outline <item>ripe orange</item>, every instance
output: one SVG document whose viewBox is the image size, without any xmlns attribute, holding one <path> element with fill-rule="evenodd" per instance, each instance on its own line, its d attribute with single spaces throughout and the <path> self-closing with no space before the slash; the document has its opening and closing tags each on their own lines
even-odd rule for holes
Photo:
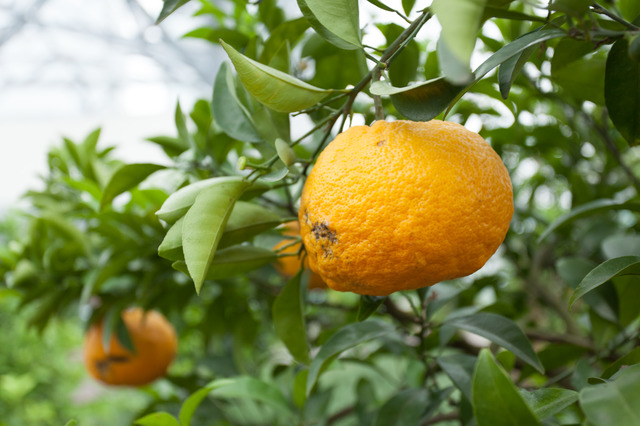
<svg viewBox="0 0 640 426">
<path fill-rule="evenodd" d="M 275 267 L 282 276 L 290 278 L 297 274 L 301 267 L 301 259 L 297 256 L 288 256 L 279 258 L 275 264 Z M 327 286 L 319 275 L 312 272 L 309 278 L 308 289 L 326 289 Z M 285 224 L 283 235 L 295 237 L 300 235 L 300 224 L 296 221 L 292 221 Z M 299 254 L 301 243 L 292 244 L 280 251 L 280 253 L 287 254 Z M 273 247 L 274 251 L 291 243 L 291 239 L 284 239 Z M 305 257 L 304 268 L 308 268 L 308 261 Z"/>
<path fill-rule="evenodd" d="M 90 326 L 84 340 L 84 365 L 91 376 L 100 381 L 112 385 L 121 385 L 142 386 L 164 376 L 175 355 L 177 346 L 177 338 L 174 328 L 163 315 L 155 311 L 144 312 L 141 308 L 133 308 L 122 312 L 122 319 L 128 331 L 135 349 L 134 354 L 120 344 L 114 333 L 111 337 L 108 351 L 102 345 L 103 326 L 101 321 Z"/>
<path fill-rule="evenodd" d="M 468 275 L 481 268 L 497 249 L 505 237 L 513 212 L 512 187 L 508 173 L 499 156 L 481 136 L 455 123 L 434 120 L 427 122 L 379 121 L 370 126 L 355 126 L 339 135 L 321 153 L 303 188 L 299 213 L 302 240 L 307 251 L 310 268 L 321 276 L 331 289 L 367 295 L 387 295 L 395 291 L 421 288 L 441 281 Z"/>
</svg>

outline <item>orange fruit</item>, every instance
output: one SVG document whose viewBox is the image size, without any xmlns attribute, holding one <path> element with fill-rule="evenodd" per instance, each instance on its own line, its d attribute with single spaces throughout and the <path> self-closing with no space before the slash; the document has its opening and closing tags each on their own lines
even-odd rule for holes
<svg viewBox="0 0 640 426">
<path fill-rule="evenodd" d="M 275 264 L 275 268 L 280 274 L 287 278 L 291 278 L 297 274 L 301 267 L 301 259 L 297 256 L 288 256 L 279 258 Z M 276 251 L 285 245 L 292 244 L 281 250 L 280 253 L 287 254 L 299 254 L 301 243 L 291 244 L 292 240 L 288 239 L 284 239 L 274 246 L 272 250 Z M 300 224 L 296 221 L 292 221 L 285 224 L 283 235 L 292 237 L 296 237 L 300 235 Z M 309 278 L 308 289 L 326 289 L 327 286 L 322 279 L 317 274 L 312 272 Z M 308 261 L 305 257 L 304 268 L 308 268 Z"/>
<path fill-rule="evenodd" d="M 112 385 L 121 385 L 142 386 L 164 376 L 176 353 L 177 345 L 177 338 L 174 328 L 163 315 L 155 311 L 144 311 L 138 307 L 122 311 L 122 318 L 132 341 L 136 353 L 133 353 L 121 345 L 114 332 L 111 336 L 109 348 L 105 349 L 102 342 L 103 328 L 102 321 L 92 324 L 86 333 L 83 350 L 85 367 L 91 376 L 104 383 Z"/>
<path fill-rule="evenodd" d="M 307 252 L 310 268 L 321 276 L 330 288 L 359 294 L 383 296 L 401 290 L 416 289 L 442 281 L 469 275 L 482 267 L 504 240 L 513 212 L 512 187 L 509 175 L 499 156 L 481 136 L 456 123 L 433 120 L 428 122 L 379 121 L 370 126 L 355 126 L 342 133 L 323 150 L 304 185 L 299 212 L 302 240 Z"/>
</svg>

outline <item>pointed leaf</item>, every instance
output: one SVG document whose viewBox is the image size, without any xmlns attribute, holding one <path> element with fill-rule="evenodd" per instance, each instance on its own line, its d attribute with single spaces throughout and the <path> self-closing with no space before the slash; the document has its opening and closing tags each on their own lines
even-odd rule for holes
<svg viewBox="0 0 640 426">
<path fill-rule="evenodd" d="M 350 50 L 361 48 L 361 40 L 359 24 L 359 9 L 357 0 L 298 0 L 298 4 L 302 13 L 317 33 L 326 40 L 340 48 Z"/>
<path fill-rule="evenodd" d="M 167 17 L 175 11 L 180 7 L 189 2 L 189 0 L 163 0 L 164 4 L 162 9 L 155 23 L 156 25 L 160 23 Z"/>
<path fill-rule="evenodd" d="M 193 138 L 189 132 L 187 128 L 186 119 L 184 114 L 181 109 L 180 103 L 178 101 L 176 105 L 175 116 L 175 122 L 178 132 L 178 136 L 182 143 L 183 144 L 190 147 L 195 147 L 195 142 Z"/>
<path fill-rule="evenodd" d="M 570 212 L 556 219 L 542 234 L 538 239 L 539 244 L 541 242 L 557 229 L 572 222 L 577 219 L 589 216 L 609 210 L 628 210 L 640 212 L 640 203 L 629 201 L 618 201 L 606 199 L 600 199 L 581 205 Z"/>
<path fill-rule="evenodd" d="M 539 419 L 545 419 L 558 413 L 574 403 L 578 400 L 578 393 L 572 390 L 556 388 L 543 389 L 545 388 L 528 392 L 523 390 L 519 391 L 521 395 Z"/>
<path fill-rule="evenodd" d="M 222 63 L 219 69 L 215 79 L 212 103 L 212 111 L 215 121 L 225 133 L 235 139 L 246 142 L 261 142 L 262 139 L 256 129 L 251 114 L 239 99 L 236 93 L 234 78 L 230 66 L 226 63 Z"/>
<path fill-rule="evenodd" d="M 223 184 L 241 182 L 243 178 L 236 176 L 225 176 L 223 177 L 216 177 L 196 182 L 180 189 L 168 197 L 156 214 L 159 218 L 169 223 L 173 223 L 185 214 L 193 204 L 200 193 L 204 190 Z M 248 199 L 264 193 L 271 188 L 266 184 L 261 182 L 255 182 L 246 189 L 242 199 Z"/>
<path fill-rule="evenodd" d="M 446 325 L 454 326 L 486 338 L 510 351 L 542 373 L 544 369 L 533 348 L 529 340 L 515 322 L 505 317 L 491 313 L 479 313 L 471 315 L 452 319 L 445 322 Z"/>
<path fill-rule="evenodd" d="M 135 425 L 146 426 L 181 426 L 175 418 L 171 414 L 164 412 L 158 412 L 156 413 L 149 414 L 135 421 Z"/>
<path fill-rule="evenodd" d="M 219 184 L 203 191 L 197 196 L 194 203 L 186 213 L 182 229 L 183 243 L 183 250 L 187 267 L 196 287 L 198 294 L 204 281 L 214 256 L 225 226 L 235 203 L 249 185 L 242 181 L 232 181 Z"/>
<path fill-rule="evenodd" d="M 103 192 L 99 208 L 103 209 L 111 203 L 115 197 L 135 187 L 156 171 L 166 168 L 165 166 L 147 163 L 139 163 L 135 164 L 127 164 L 120 168 L 112 175 Z"/>
<path fill-rule="evenodd" d="M 473 376 L 472 393 L 473 410 L 478 426 L 510 426 L 514 425 L 523 426 L 536 426 L 541 424 L 531 409 L 526 403 L 507 374 L 496 362 L 488 349 L 482 349 L 478 358 Z"/>
<path fill-rule="evenodd" d="M 632 59 L 629 55 L 628 49 L 629 43 L 624 37 L 614 43 L 607 57 L 605 76 L 605 102 L 612 121 L 616 128 L 631 145 L 640 144 L 640 63 Z"/>
<path fill-rule="evenodd" d="M 427 409 L 429 401 L 429 391 L 426 389 L 411 388 L 402 390 L 387 401 L 378 411 L 374 426 L 386 426 L 390 425 L 399 426 L 411 426 L 421 424 L 420 420 Z"/>
<path fill-rule="evenodd" d="M 245 88 L 259 101 L 273 110 L 281 112 L 296 112 L 312 106 L 319 102 L 330 92 L 310 85 L 287 74 L 253 60 L 243 55 L 224 42 L 220 42 L 229 56 Z"/>
<path fill-rule="evenodd" d="M 607 260 L 599 265 L 586 275 L 576 289 L 569 302 L 570 308 L 575 302 L 575 301 L 592 290 L 598 287 L 616 276 L 635 275 L 640 275 L 640 257 L 634 256 L 626 256 Z"/>
<path fill-rule="evenodd" d="M 357 321 L 362 321 L 366 319 L 375 312 L 382 303 L 386 300 L 387 296 L 376 296 L 362 295 L 360 299 L 357 316 Z"/>
<path fill-rule="evenodd" d="M 273 322 L 276 332 L 287 348 L 292 356 L 299 362 L 305 364 L 309 364 L 310 360 L 309 353 L 309 346 L 307 342 L 305 323 L 303 313 L 303 303 L 301 291 L 301 273 L 297 273 L 291 280 L 289 280 L 274 302 L 272 309 Z"/>
<path fill-rule="evenodd" d="M 200 389 L 189 396 L 183 403 L 179 413 L 179 420 L 180 426 L 190 426 L 193 415 L 198 407 L 204 399 L 208 396 L 212 388 L 206 387 L 201 389 Z"/>
<path fill-rule="evenodd" d="M 350 324 L 342 328 L 332 335 L 320 349 L 318 353 L 311 363 L 307 384 L 307 394 L 310 394 L 323 368 L 327 366 L 332 360 L 342 352 L 359 344 L 370 340 L 384 336 L 393 332 L 393 328 L 389 324 L 373 320 Z"/>
<path fill-rule="evenodd" d="M 437 358 L 437 363 L 452 381 L 455 386 L 459 388 L 464 396 L 470 401 L 472 401 L 472 379 L 476 361 L 476 357 L 465 354 L 455 354 Z"/>
<path fill-rule="evenodd" d="M 640 404 L 637 403 L 640 398 L 640 365 L 635 365 L 621 370 L 610 382 L 584 387 L 580 392 L 580 405 L 589 421 L 595 425 L 627 425 L 631 426 L 640 424 Z"/>
<path fill-rule="evenodd" d="M 471 71 L 469 67 L 469 61 L 474 48 L 484 9 L 486 0 L 434 0 L 431 7 L 441 25 L 442 29 L 438 45 L 438 53 L 440 65 L 446 78 L 454 84 L 460 84 L 468 82 L 472 77 Z"/>
<path fill-rule="evenodd" d="M 246 245 L 240 245 L 227 248 L 217 251 L 214 258 L 211 262 L 205 279 L 212 280 L 223 279 L 244 274 L 252 270 L 262 267 L 275 261 L 278 256 L 270 250 L 264 248 Z M 190 275 L 190 274 L 185 262 L 178 261 L 172 264 L 173 268 Z"/>
<path fill-rule="evenodd" d="M 514 81 L 528 59 L 535 50 L 538 49 L 539 45 L 534 45 L 529 47 L 519 54 L 512 57 L 500 65 L 498 73 L 498 79 L 500 91 L 503 98 L 507 99 L 509 92 Z"/>
</svg>

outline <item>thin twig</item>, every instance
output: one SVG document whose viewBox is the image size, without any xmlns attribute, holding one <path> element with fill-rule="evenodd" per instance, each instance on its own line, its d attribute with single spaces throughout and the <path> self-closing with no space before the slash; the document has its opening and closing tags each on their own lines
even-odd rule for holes
<svg viewBox="0 0 640 426">
<path fill-rule="evenodd" d="M 605 8 L 601 6 L 597 3 L 593 3 L 590 8 L 596 13 L 606 16 L 614 21 L 619 23 L 625 26 L 630 29 L 635 30 L 640 30 L 640 27 L 633 24 L 614 14 Z"/>
</svg>

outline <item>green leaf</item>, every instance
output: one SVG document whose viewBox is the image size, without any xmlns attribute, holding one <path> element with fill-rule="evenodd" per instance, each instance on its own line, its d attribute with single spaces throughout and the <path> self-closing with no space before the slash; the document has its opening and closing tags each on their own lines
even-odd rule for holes
<svg viewBox="0 0 640 426">
<path fill-rule="evenodd" d="M 533 52 L 540 47 L 538 45 L 534 45 L 529 47 L 517 55 L 515 55 L 500 65 L 498 73 L 498 79 L 500 91 L 503 98 L 507 99 L 509 92 L 514 81 Z"/>
<path fill-rule="evenodd" d="M 386 300 L 387 296 L 374 296 L 364 295 L 360 297 L 357 315 L 357 321 L 362 321 L 366 319 L 375 312 L 382 303 Z"/>
<path fill-rule="evenodd" d="M 344 351 L 364 342 L 387 335 L 393 332 L 393 328 L 389 324 L 374 320 L 367 321 L 349 324 L 339 330 L 327 340 L 325 344 L 320 349 L 310 366 L 306 389 L 308 394 L 310 394 L 322 370 L 337 356 Z"/>
<path fill-rule="evenodd" d="M 395 13 L 395 9 L 392 8 L 386 5 L 380 1 L 376 0 L 367 0 L 368 2 L 381 9 L 386 11 Z"/>
<path fill-rule="evenodd" d="M 159 218 L 169 223 L 173 223 L 185 214 L 193 204 L 199 194 L 203 191 L 216 186 L 231 184 L 238 182 L 242 182 L 243 178 L 238 176 L 224 176 L 206 179 L 186 186 L 171 194 L 156 213 Z M 255 182 L 247 188 L 242 199 L 247 199 L 261 194 L 271 188 L 267 184 L 260 182 Z"/>
<path fill-rule="evenodd" d="M 375 95 L 384 96 L 390 96 L 392 102 L 398 111 L 406 117 L 412 120 L 421 121 L 428 121 L 434 118 L 444 110 L 454 97 L 463 90 L 463 86 L 457 86 L 450 83 L 443 76 L 435 79 L 401 88 L 397 88 L 381 81 L 374 82 L 371 86 L 371 93 Z"/>
<path fill-rule="evenodd" d="M 523 390 L 519 391 L 521 395 L 539 419 L 545 419 L 558 413 L 577 401 L 579 396 L 578 393 L 572 390 L 556 388 L 543 388 L 528 392 Z"/>
<path fill-rule="evenodd" d="M 487 5 L 484 10 L 483 17 L 483 21 L 492 18 L 496 18 L 514 20 L 521 21 L 542 22 L 546 22 L 545 18 L 538 16 L 530 15 L 514 10 L 509 10 L 501 7 L 489 6 Z M 491 0 L 487 3 L 490 4 Z"/>
<path fill-rule="evenodd" d="M 73 419 L 69 420 L 67 423 L 66 422 L 64 426 L 77 426 L 77 420 Z"/>
<path fill-rule="evenodd" d="M 235 205 L 224 230 L 222 237 L 219 244 L 219 248 L 229 247 L 249 240 L 253 237 L 261 233 L 280 225 L 282 222 L 279 215 L 264 207 L 250 202 L 238 201 Z"/>
<path fill-rule="evenodd" d="M 201 27 L 184 34 L 183 37 L 188 38 L 198 38 L 203 39 L 215 44 L 219 44 L 220 39 L 224 39 L 235 48 L 241 50 L 246 47 L 250 40 L 247 35 L 235 29 L 221 28 Z"/>
<path fill-rule="evenodd" d="M 252 115 L 242 103 L 238 97 L 236 92 L 234 79 L 231 68 L 227 63 L 222 63 L 215 78 L 212 102 L 212 110 L 214 118 L 219 127 L 228 135 L 235 139 L 246 142 L 261 142 L 262 139 L 257 130 L 253 121 Z"/>
<path fill-rule="evenodd" d="M 156 413 L 149 414 L 135 421 L 135 425 L 148 426 L 181 426 L 175 418 L 170 414 L 166 412 L 158 412 Z"/>
<path fill-rule="evenodd" d="M 178 132 L 178 136 L 182 143 L 187 146 L 194 148 L 195 146 L 195 142 L 188 130 L 185 116 L 181 109 L 180 103 L 177 101 L 175 112 L 175 122 Z"/>
<path fill-rule="evenodd" d="M 411 12 L 416 2 L 416 0 L 402 0 L 402 6 L 405 13 L 408 16 Z"/>
<path fill-rule="evenodd" d="M 338 47 L 342 49 L 351 50 L 361 48 L 361 40 L 359 22 L 359 9 L 357 0 L 297 0 L 301 11 L 312 27 L 321 37 Z"/>
<path fill-rule="evenodd" d="M 157 136 L 148 138 L 146 140 L 154 143 L 160 146 L 168 156 L 172 157 L 177 156 L 187 150 L 189 146 L 183 144 L 183 142 L 178 138 L 166 136 Z"/>
<path fill-rule="evenodd" d="M 429 391 L 425 389 L 410 388 L 402 390 L 387 401 L 378 411 L 374 426 L 411 426 L 418 425 L 429 404 Z"/>
<path fill-rule="evenodd" d="M 589 11 L 589 7 L 592 3 L 591 0 L 554 0 L 548 7 L 549 10 L 562 12 L 579 18 L 585 15 Z"/>
<path fill-rule="evenodd" d="M 128 164 L 121 167 L 113 174 L 103 192 L 99 208 L 103 209 L 111 203 L 115 197 L 135 187 L 156 171 L 166 168 L 165 166 L 147 163 L 139 163 L 135 164 Z"/>
<path fill-rule="evenodd" d="M 239 377 L 219 379 L 210 383 L 207 387 L 211 389 L 210 394 L 215 397 L 219 398 L 244 399 L 250 399 L 268 404 L 268 405 L 285 413 L 291 414 L 287 400 L 282 394 L 278 388 L 261 380 L 247 376 L 239 376 Z"/>
<path fill-rule="evenodd" d="M 60 215 L 53 213 L 44 213 L 39 218 L 40 221 L 54 228 L 58 231 L 70 241 L 76 242 L 87 257 L 91 258 L 92 256 L 89 242 L 88 242 L 86 234 L 82 233 L 76 226 Z"/>
<path fill-rule="evenodd" d="M 185 4 L 189 2 L 189 0 L 163 0 L 164 4 L 162 9 L 155 23 L 156 25 L 160 23 L 167 17 L 174 12 L 179 8 Z"/>
<path fill-rule="evenodd" d="M 487 0 L 434 0 L 431 7 L 441 25 L 442 29 L 438 45 L 438 55 L 441 68 L 446 78 L 453 84 L 464 84 L 473 78 L 469 65 L 469 61 L 474 48 L 484 9 Z"/>
<path fill-rule="evenodd" d="M 488 349 L 481 349 L 475 368 L 472 384 L 472 397 L 473 409 L 478 426 L 511 426 L 516 425 L 521 426 L 540 425 L 539 421 L 526 403 L 509 377 L 496 362 Z"/>
<path fill-rule="evenodd" d="M 454 326 L 486 338 L 510 351 L 542 373 L 544 369 L 533 348 L 529 340 L 515 322 L 505 317 L 491 313 L 479 313 L 445 321 L 445 325 Z"/>
<path fill-rule="evenodd" d="M 628 353 L 617 360 L 607 367 L 604 371 L 601 376 L 604 379 L 608 379 L 619 371 L 621 368 L 640 363 L 640 347 L 636 347 Z"/>
<path fill-rule="evenodd" d="M 600 264 L 585 276 L 571 297 L 569 303 L 571 309 L 576 300 L 596 288 L 617 276 L 634 275 L 640 275 L 640 257 L 634 256 L 625 256 L 617 258 L 610 259 Z"/>
<path fill-rule="evenodd" d="M 538 243 L 542 242 L 545 239 L 557 229 L 570 223 L 577 219 L 593 215 L 599 213 L 611 210 L 628 210 L 640 212 L 640 203 L 631 201 L 618 201 L 606 199 L 600 199 L 581 205 L 570 212 L 556 219 L 542 234 L 538 239 Z"/>
<path fill-rule="evenodd" d="M 393 64 L 389 67 L 388 71 L 389 79 L 394 86 L 404 86 L 415 80 L 417 71 L 419 67 L 419 63 L 420 49 L 415 40 L 411 40 L 394 60 Z M 388 24 L 386 25 L 379 25 L 386 39 L 387 45 L 389 45 L 400 36 L 404 29 L 400 26 L 396 24 Z"/>
<path fill-rule="evenodd" d="M 633 145 L 640 143 L 640 63 L 632 59 L 628 53 L 629 43 L 624 37 L 614 43 L 607 56 L 605 76 L 605 101 L 611 119 L 616 128 L 629 143 Z"/>
<path fill-rule="evenodd" d="M 203 191 L 196 197 L 195 201 L 185 215 L 182 231 L 184 256 L 189 273 L 194 282 L 198 294 L 206 277 L 228 219 L 236 202 L 249 185 L 245 182 L 237 180 L 218 184 Z"/>
<path fill-rule="evenodd" d="M 184 217 L 180 217 L 168 230 L 163 240 L 158 248 L 158 254 L 159 256 L 169 260 L 183 260 L 184 256 L 182 248 L 182 228 L 184 220 Z"/>
<path fill-rule="evenodd" d="M 580 405 L 589 421 L 595 425 L 634 426 L 640 424 L 640 404 L 637 403 L 640 398 L 640 365 L 634 365 L 621 370 L 611 381 L 601 384 L 587 386 L 580 391 Z"/>
<path fill-rule="evenodd" d="M 276 111 L 289 113 L 299 111 L 314 105 L 324 98 L 330 92 L 310 85 L 287 74 L 246 57 L 222 41 L 221 44 L 229 56 L 244 86 L 255 98 L 266 106 Z"/>
<path fill-rule="evenodd" d="M 618 6 L 624 18 L 630 21 L 635 21 L 640 15 L 640 3 L 635 0 L 618 0 Z"/>
<path fill-rule="evenodd" d="M 281 24 L 271 32 L 264 45 L 260 58 L 260 63 L 269 63 L 276 53 L 287 41 L 290 46 L 295 46 L 304 33 L 309 27 L 309 22 L 304 18 L 302 17 L 297 19 L 285 22 Z"/>
<path fill-rule="evenodd" d="M 210 280 L 225 279 L 243 274 L 266 265 L 276 260 L 277 256 L 273 251 L 264 248 L 247 245 L 240 245 L 218 250 L 208 269 L 205 279 Z M 178 261 L 171 264 L 174 268 L 189 275 L 191 275 L 184 261 Z"/>
<path fill-rule="evenodd" d="M 180 426 L 190 426 L 193 415 L 198 407 L 204 399 L 208 396 L 212 388 L 206 387 L 201 389 L 200 389 L 189 396 L 183 403 L 179 413 L 179 420 Z"/>
<path fill-rule="evenodd" d="M 438 357 L 436 360 L 438 364 L 451 380 L 455 386 L 459 388 L 464 396 L 470 401 L 472 401 L 472 380 L 474 369 L 476 362 L 476 357 L 465 354 L 455 354 L 442 357 Z"/>
<path fill-rule="evenodd" d="M 297 273 L 291 280 L 289 280 L 275 300 L 272 309 L 273 322 L 276 332 L 287 348 L 292 356 L 299 362 L 305 364 L 309 364 L 310 360 L 309 353 L 309 346 L 307 342 L 305 323 L 303 313 L 303 303 L 301 289 L 301 273 Z"/>
</svg>

